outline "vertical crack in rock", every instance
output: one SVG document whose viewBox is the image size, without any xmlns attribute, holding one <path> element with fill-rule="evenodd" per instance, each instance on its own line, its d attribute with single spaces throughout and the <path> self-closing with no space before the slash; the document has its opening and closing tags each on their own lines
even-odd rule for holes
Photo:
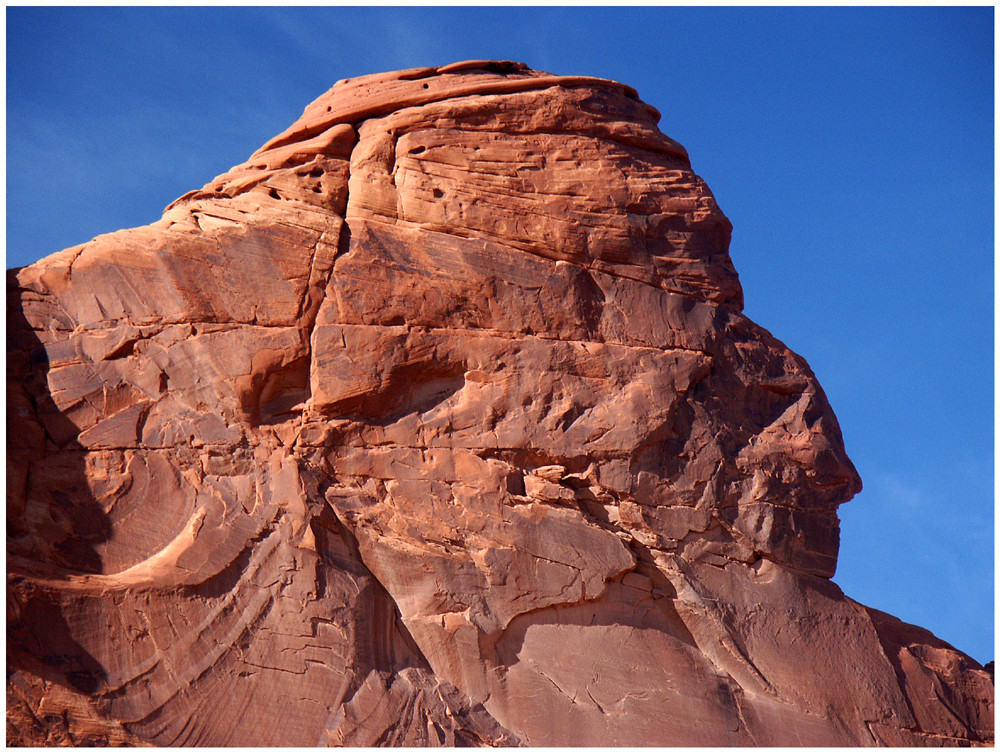
<svg viewBox="0 0 1000 753">
<path fill-rule="evenodd" d="M 150 226 L 105 235 L 8 274 L 8 744 L 662 746 L 993 744 L 993 682 L 981 666 L 924 631 L 852 602 L 832 582 L 839 544 L 837 508 L 861 489 L 834 415 L 806 362 L 742 314 L 743 292 L 727 251 L 732 227 L 681 146 L 657 130 L 659 113 L 623 83 L 550 75 L 507 60 L 468 62 L 342 80 L 246 162 L 179 198 Z"/>
</svg>

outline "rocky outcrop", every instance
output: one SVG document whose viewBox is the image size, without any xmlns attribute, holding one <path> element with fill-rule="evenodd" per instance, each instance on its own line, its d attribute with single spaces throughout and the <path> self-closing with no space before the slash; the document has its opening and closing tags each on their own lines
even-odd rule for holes
<svg viewBox="0 0 1000 753">
<path fill-rule="evenodd" d="M 475 61 L 341 81 L 245 163 L 175 201 L 156 224 L 100 237 L 8 274 L 8 743 L 207 745 L 895 745 L 993 742 L 993 685 L 983 668 L 930 634 L 849 600 L 832 581 L 838 550 L 837 507 L 861 488 L 828 402 L 805 361 L 741 314 L 742 290 L 727 252 L 731 227 L 680 145 L 658 132 L 658 114 L 627 86 L 599 79 L 551 76 L 514 63 Z"/>
</svg>

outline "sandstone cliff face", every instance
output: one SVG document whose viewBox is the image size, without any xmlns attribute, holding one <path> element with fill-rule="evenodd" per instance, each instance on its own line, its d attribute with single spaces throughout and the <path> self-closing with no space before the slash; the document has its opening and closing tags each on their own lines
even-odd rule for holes
<svg viewBox="0 0 1000 753">
<path fill-rule="evenodd" d="M 680 145 L 658 132 L 658 114 L 621 83 L 538 73 L 518 64 L 480 61 L 343 80 L 245 163 L 176 201 L 154 225 L 106 235 L 8 274 L 8 741 L 180 745 L 895 745 L 993 742 L 994 697 L 991 679 L 977 664 L 932 635 L 851 601 L 831 582 L 839 546 L 836 508 L 861 488 L 828 402 L 805 361 L 741 314 L 742 291 L 727 252 L 731 227 Z"/>
</svg>

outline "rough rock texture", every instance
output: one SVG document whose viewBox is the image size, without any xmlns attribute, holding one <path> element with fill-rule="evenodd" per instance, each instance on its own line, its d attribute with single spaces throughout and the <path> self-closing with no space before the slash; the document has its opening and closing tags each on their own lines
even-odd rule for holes
<svg viewBox="0 0 1000 753">
<path fill-rule="evenodd" d="M 8 742 L 243 745 L 897 745 L 993 742 L 992 680 L 978 664 L 925 631 L 853 602 L 832 582 L 838 550 L 837 508 L 861 487 L 827 400 L 805 361 L 741 314 L 742 290 L 727 252 L 731 227 L 680 145 L 658 132 L 658 114 L 621 83 L 538 73 L 518 64 L 479 61 L 343 80 L 245 163 L 176 201 L 154 225 L 106 235 L 8 274 Z"/>
</svg>

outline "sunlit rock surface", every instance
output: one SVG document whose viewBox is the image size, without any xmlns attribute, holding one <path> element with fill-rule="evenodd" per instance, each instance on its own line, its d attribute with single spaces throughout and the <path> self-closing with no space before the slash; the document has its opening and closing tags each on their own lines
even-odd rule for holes
<svg viewBox="0 0 1000 753">
<path fill-rule="evenodd" d="M 175 202 L 154 225 L 113 233 L 8 273 L 8 476 L 7 739 L 10 744 L 296 745 L 913 745 L 993 742 L 992 679 L 977 663 L 929 634 L 848 599 L 833 582 L 839 542 L 837 507 L 861 489 L 830 406 L 805 361 L 741 314 L 742 290 L 727 252 L 731 227 L 681 146 L 657 130 L 658 113 L 625 85 L 598 79 L 548 75 L 517 64 L 478 61 L 342 80 L 246 162 Z"/>
</svg>

